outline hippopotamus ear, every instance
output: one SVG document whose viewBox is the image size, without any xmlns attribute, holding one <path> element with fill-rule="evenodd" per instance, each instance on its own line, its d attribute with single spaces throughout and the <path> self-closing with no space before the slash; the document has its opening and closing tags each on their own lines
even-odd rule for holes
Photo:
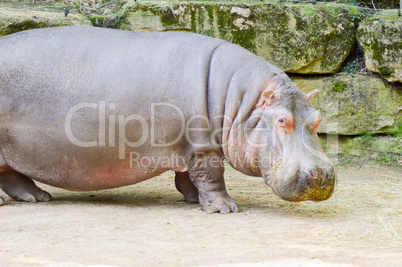
<svg viewBox="0 0 402 267">
<path fill-rule="evenodd" d="M 307 98 L 310 102 L 311 104 L 312 102 L 312 101 L 315 96 L 319 91 L 320 90 L 316 89 L 311 92 L 307 94 L 306 93 Z"/>
<path fill-rule="evenodd" d="M 272 90 L 267 90 L 263 91 L 256 105 L 256 108 L 265 108 L 272 105 L 277 101 L 277 97 L 274 91 Z"/>
</svg>

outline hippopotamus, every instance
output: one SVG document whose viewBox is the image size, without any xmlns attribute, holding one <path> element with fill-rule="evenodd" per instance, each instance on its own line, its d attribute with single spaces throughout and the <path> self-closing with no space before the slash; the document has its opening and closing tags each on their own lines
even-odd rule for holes
<svg viewBox="0 0 402 267">
<path fill-rule="evenodd" d="M 90 27 L 75 26 L 29 30 L 0 38 L 0 189 L 17 201 L 38 202 L 51 200 L 51 195 L 37 186 L 34 181 L 69 190 L 82 191 L 109 189 L 138 183 L 170 170 L 175 172 L 175 186 L 187 202 L 198 202 L 206 213 L 227 213 L 240 211 L 237 203 L 227 193 L 224 180 L 225 163 L 248 176 L 260 176 L 276 195 L 287 201 L 320 201 L 328 199 L 333 193 L 336 177 L 333 165 L 321 148 L 317 134 L 317 128 L 320 122 L 320 113 L 310 105 L 316 91 L 306 94 L 297 89 L 284 72 L 243 48 L 222 40 L 187 32 L 136 32 Z"/>
</svg>

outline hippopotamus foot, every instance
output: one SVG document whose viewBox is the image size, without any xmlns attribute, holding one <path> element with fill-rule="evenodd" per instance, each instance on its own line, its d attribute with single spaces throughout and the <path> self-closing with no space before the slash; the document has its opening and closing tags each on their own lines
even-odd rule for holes
<svg viewBox="0 0 402 267">
<path fill-rule="evenodd" d="M 205 197 L 200 197 L 200 202 L 202 206 L 204 211 L 209 214 L 218 212 L 224 214 L 226 214 L 232 212 L 238 212 L 240 211 L 238 206 L 234 199 L 229 196 L 226 191 L 220 192 L 216 192 Z"/>
<path fill-rule="evenodd" d="M 44 191 L 35 185 L 33 180 L 17 172 L 13 171 L 6 171 L 0 173 L 0 188 L 8 195 L 12 198 L 18 201 L 31 202 L 38 202 L 49 201 L 51 200 L 51 196 L 48 192 Z"/>
<path fill-rule="evenodd" d="M 197 203 L 199 202 L 198 195 L 198 191 L 190 179 L 189 174 L 188 172 L 176 172 L 175 179 L 175 184 L 177 189 L 184 197 L 186 202 L 191 203 Z"/>
<path fill-rule="evenodd" d="M 224 167 L 222 162 L 222 158 L 215 154 L 204 155 L 195 159 L 190 163 L 189 176 L 191 180 L 198 190 L 199 194 L 198 198 L 203 210 L 207 213 L 215 213 L 217 212 L 222 213 L 239 212 L 239 208 L 235 200 L 230 197 L 225 189 L 224 176 Z M 217 156 L 219 159 L 217 162 Z"/>
</svg>

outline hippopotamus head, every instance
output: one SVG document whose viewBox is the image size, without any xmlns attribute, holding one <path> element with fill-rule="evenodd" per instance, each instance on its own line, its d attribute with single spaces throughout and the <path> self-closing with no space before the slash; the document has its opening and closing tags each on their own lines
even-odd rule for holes
<svg viewBox="0 0 402 267">
<path fill-rule="evenodd" d="M 225 151 L 229 161 L 235 168 L 249 175 L 262 176 L 264 180 L 278 196 L 287 201 L 302 201 L 307 200 L 320 201 L 328 199 L 333 193 L 335 181 L 335 172 L 332 163 L 324 153 L 317 135 L 317 131 L 321 118 L 320 112 L 312 107 L 311 102 L 317 90 L 305 95 L 296 87 L 284 73 L 271 78 L 266 82 L 255 85 L 260 87 L 258 95 L 251 96 L 246 93 L 242 95 L 242 101 L 238 104 L 237 114 L 228 127 L 227 137 L 228 145 Z M 246 107 L 253 103 L 251 109 Z"/>
</svg>

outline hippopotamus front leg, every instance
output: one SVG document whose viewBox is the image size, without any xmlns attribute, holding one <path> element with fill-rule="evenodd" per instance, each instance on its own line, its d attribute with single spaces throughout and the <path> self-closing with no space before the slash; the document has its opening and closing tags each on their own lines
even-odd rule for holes
<svg viewBox="0 0 402 267">
<path fill-rule="evenodd" d="M 4 171 L 0 173 L 0 188 L 8 195 L 12 198 L 18 201 L 33 202 L 51 201 L 51 196 L 48 192 L 44 191 L 35 185 L 33 180 L 17 172 L 12 170 L 7 170 L 9 171 Z M 5 200 L 1 199 L 0 202 L 1 203 Z"/>
<path fill-rule="evenodd" d="M 197 203 L 199 202 L 198 195 L 198 191 L 190 179 L 189 174 L 188 172 L 176 172 L 175 175 L 175 184 L 178 191 L 183 194 L 184 197 L 186 202 L 191 203 Z"/>
<path fill-rule="evenodd" d="M 202 156 L 198 155 L 192 158 L 189 165 L 189 177 L 198 190 L 198 195 L 199 201 L 205 212 L 210 213 L 218 212 L 223 213 L 238 212 L 239 210 L 237 203 L 228 194 L 225 188 L 224 177 L 223 172 L 224 174 L 223 158 L 214 153 L 203 153 Z"/>
</svg>

